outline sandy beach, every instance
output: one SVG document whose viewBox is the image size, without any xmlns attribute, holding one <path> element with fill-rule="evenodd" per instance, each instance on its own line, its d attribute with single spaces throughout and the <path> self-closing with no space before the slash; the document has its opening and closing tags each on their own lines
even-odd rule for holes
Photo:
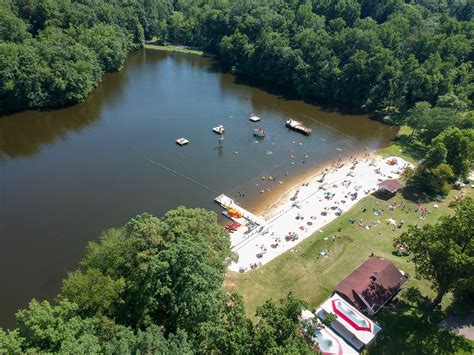
<svg viewBox="0 0 474 355">
<path fill-rule="evenodd" d="M 232 250 L 239 255 L 239 261 L 228 266 L 230 270 L 244 272 L 258 267 L 268 262 L 287 251 L 298 252 L 295 248 L 297 244 L 317 231 L 321 231 L 321 238 L 334 238 L 324 234 L 324 226 L 328 223 L 342 215 L 364 197 L 376 191 L 380 182 L 386 179 L 398 178 L 405 168 L 412 165 L 397 157 L 383 158 L 377 155 L 368 153 L 353 159 L 334 161 L 314 175 L 290 189 L 275 203 L 258 216 L 264 221 L 260 226 L 250 231 L 243 225 L 231 234 Z M 396 162 L 393 166 L 388 162 Z"/>
</svg>

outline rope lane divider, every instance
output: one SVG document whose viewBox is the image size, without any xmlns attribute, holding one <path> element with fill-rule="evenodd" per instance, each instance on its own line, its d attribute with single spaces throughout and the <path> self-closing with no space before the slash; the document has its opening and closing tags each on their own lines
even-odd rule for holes
<svg viewBox="0 0 474 355">
<path fill-rule="evenodd" d="M 149 158 L 148 157 L 148 162 L 152 164 L 160 167 L 176 175 L 188 180 L 189 181 L 202 187 L 216 194 L 219 194 L 219 192 L 204 184 L 200 182 L 173 169 L 157 162 Z"/>
</svg>

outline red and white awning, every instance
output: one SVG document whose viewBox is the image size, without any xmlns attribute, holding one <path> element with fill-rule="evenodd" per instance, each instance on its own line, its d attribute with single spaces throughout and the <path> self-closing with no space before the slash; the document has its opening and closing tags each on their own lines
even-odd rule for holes
<svg viewBox="0 0 474 355">
<path fill-rule="evenodd" d="M 366 345 L 371 342 L 376 335 L 381 329 L 378 325 L 364 315 L 351 305 L 335 293 L 333 296 L 324 302 L 321 306 L 325 313 L 331 313 L 336 315 L 336 322 L 337 323 L 354 336 L 361 342 Z M 334 326 L 336 330 L 336 323 Z"/>
<path fill-rule="evenodd" d="M 314 339 L 323 355 L 355 355 L 360 354 L 346 343 L 339 335 L 335 334 L 332 330 L 327 327 L 317 330 Z"/>
</svg>

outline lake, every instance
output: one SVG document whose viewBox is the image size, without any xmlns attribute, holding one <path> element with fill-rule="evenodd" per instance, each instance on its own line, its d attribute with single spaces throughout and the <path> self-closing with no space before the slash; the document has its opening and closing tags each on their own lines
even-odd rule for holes
<svg viewBox="0 0 474 355">
<path fill-rule="evenodd" d="M 136 214 L 147 211 L 159 216 L 168 210 L 181 205 L 211 209 L 220 212 L 213 200 L 218 194 L 226 193 L 249 210 L 261 210 L 289 188 L 291 184 L 330 161 L 355 154 L 367 148 L 376 149 L 387 145 L 397 132 L 397 128 L 383 125 L 366 117 L 325 111 L 315 106 L 269 93 L 259 88 L 236 82 L 234 75 L 222 73 L 211 59 L 197 56 L 148 50 L 141 50 L 129 56 L 124 69 L 119 73 L 105 75 L 102 83 L 83 104 L 47 112 L 30 111 L 0 117 L 0 282 L 1 286 L 0 327 L 14 327 L 14 311 L 26 306 L 31 298 L 53 299 L 66 272 L 74 270 L 83 254 L 88 241 L 96 239 L 102 230 L 121 225 Z M 313 134 L 307 137 L 287 129 L 284 124 L 290 116 L 313 129 Z M 218 135 L 212 132 L 212 127 L 224 124 L 226 130 L 223 147 L 219 147 Z M 256 140 L 253 134 L 255 127 L 264 127 L 266 138 Z M 191 144 L 180 148 L 174 141 L 185 136 Z M 259 123 L 251 123 L 248 118 L 253 112 L 262 118 Z"/>
</svg>

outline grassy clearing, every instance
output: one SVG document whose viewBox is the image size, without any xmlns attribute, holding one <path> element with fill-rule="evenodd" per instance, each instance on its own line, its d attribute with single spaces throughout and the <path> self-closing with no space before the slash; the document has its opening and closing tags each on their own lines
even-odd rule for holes
<svg viewBox="0 0 474 355">
<path fill-rule="evenodd" d="M 165 46 L 152 44 L 147 44 L 146 43 L 145 48 L 165 51 L 172 52 L 184 53 L 188 54 L 201 55 L 205 55 L 204 51 L 193 49 L 188 48 L 184 46 L 166 45 Z"/>
<path fill-rule="evenodd" d="M 417 141 L 410 138 L 411 133 L 411 129 L 406 126 L 401 126 L 400 130 L 397 137 L 392 145 L 379 151 L 379 154 L 386 157 L 391 156 L 399 156 L 409 162 L 416 163 L 423 158 L 426 152 L 427 148 L 421 143 Z"/>
<path fill-rule="evenodd" d="M 321 232 L 316 232 L 296 247 L 297 252 L 287 252 L 260 268 L 244 274 L 228 272 L 224 285 L 227 290 L 237 292 L 243 295 L 249 317 L 254 317 L 256 308 L 270 298 L 277 300 L 284 297 L 290 291 L 313 307 L 317 306 L 331 294 L 335 286 L 372 253 L 390 260 L 400 269 L 407 273 L 409 278 L 392 309 L 387 309 L 379 313 L 376 319 L 384 329 L 383 334 L 368 351 L 372 353 L 441 353 L 470 353 L 472 343 L 445 330 L 440 329 L 437 325 L 444 315 L 443 311 L 433 312 L 427 306 L 435 295 L 428 282 L 414 278 L 415 271 L 414 264 L 408 261 L 408 257 L 399 257 L 394 254 L 393 238 L 403 232 L 408 224 L 423 224 L 436 222 L 440 216 L 450 213 L 449 203 L 459 195 L 460 191 L 453 191 L 444 201 L 436 202 L 439 208 L 434 208 L 434 202 L 428 202 L 423 205 L 431 211 L 425 220 L 419 219 L 419 214 L 415 211 L 418 201 L 422 194 L 414 195 L 417 191 L 407 190 L 386 202 L 372 195 L 365 198 L 335 221 L 325 226 Z M 357 226 L 360 219 L 367 223 L 377 220 L 381 223 L 369 229 Z M 385 221 L 389 218 L 405 222 L 401 228 L 396 227 Z M 448 294 L 443 300 L 442 309 L 446 309 L 451 303 L 452 297 Z M 318 256 L 323 249 L 329 250 L 329 257 Z M 374 215 L 373 209 L 380 209 L 385 212 L 380 216 Z M 393 212 L 389 210 L 388 205 L 396 203 L 397 207 Z M 465 188 L 464 194 L 473 195 L 471 188 Z M 350 218 L 356 221 L 353 225 Z M 337 236 L 334 242 L 332 236 Z"/>
</svg>

